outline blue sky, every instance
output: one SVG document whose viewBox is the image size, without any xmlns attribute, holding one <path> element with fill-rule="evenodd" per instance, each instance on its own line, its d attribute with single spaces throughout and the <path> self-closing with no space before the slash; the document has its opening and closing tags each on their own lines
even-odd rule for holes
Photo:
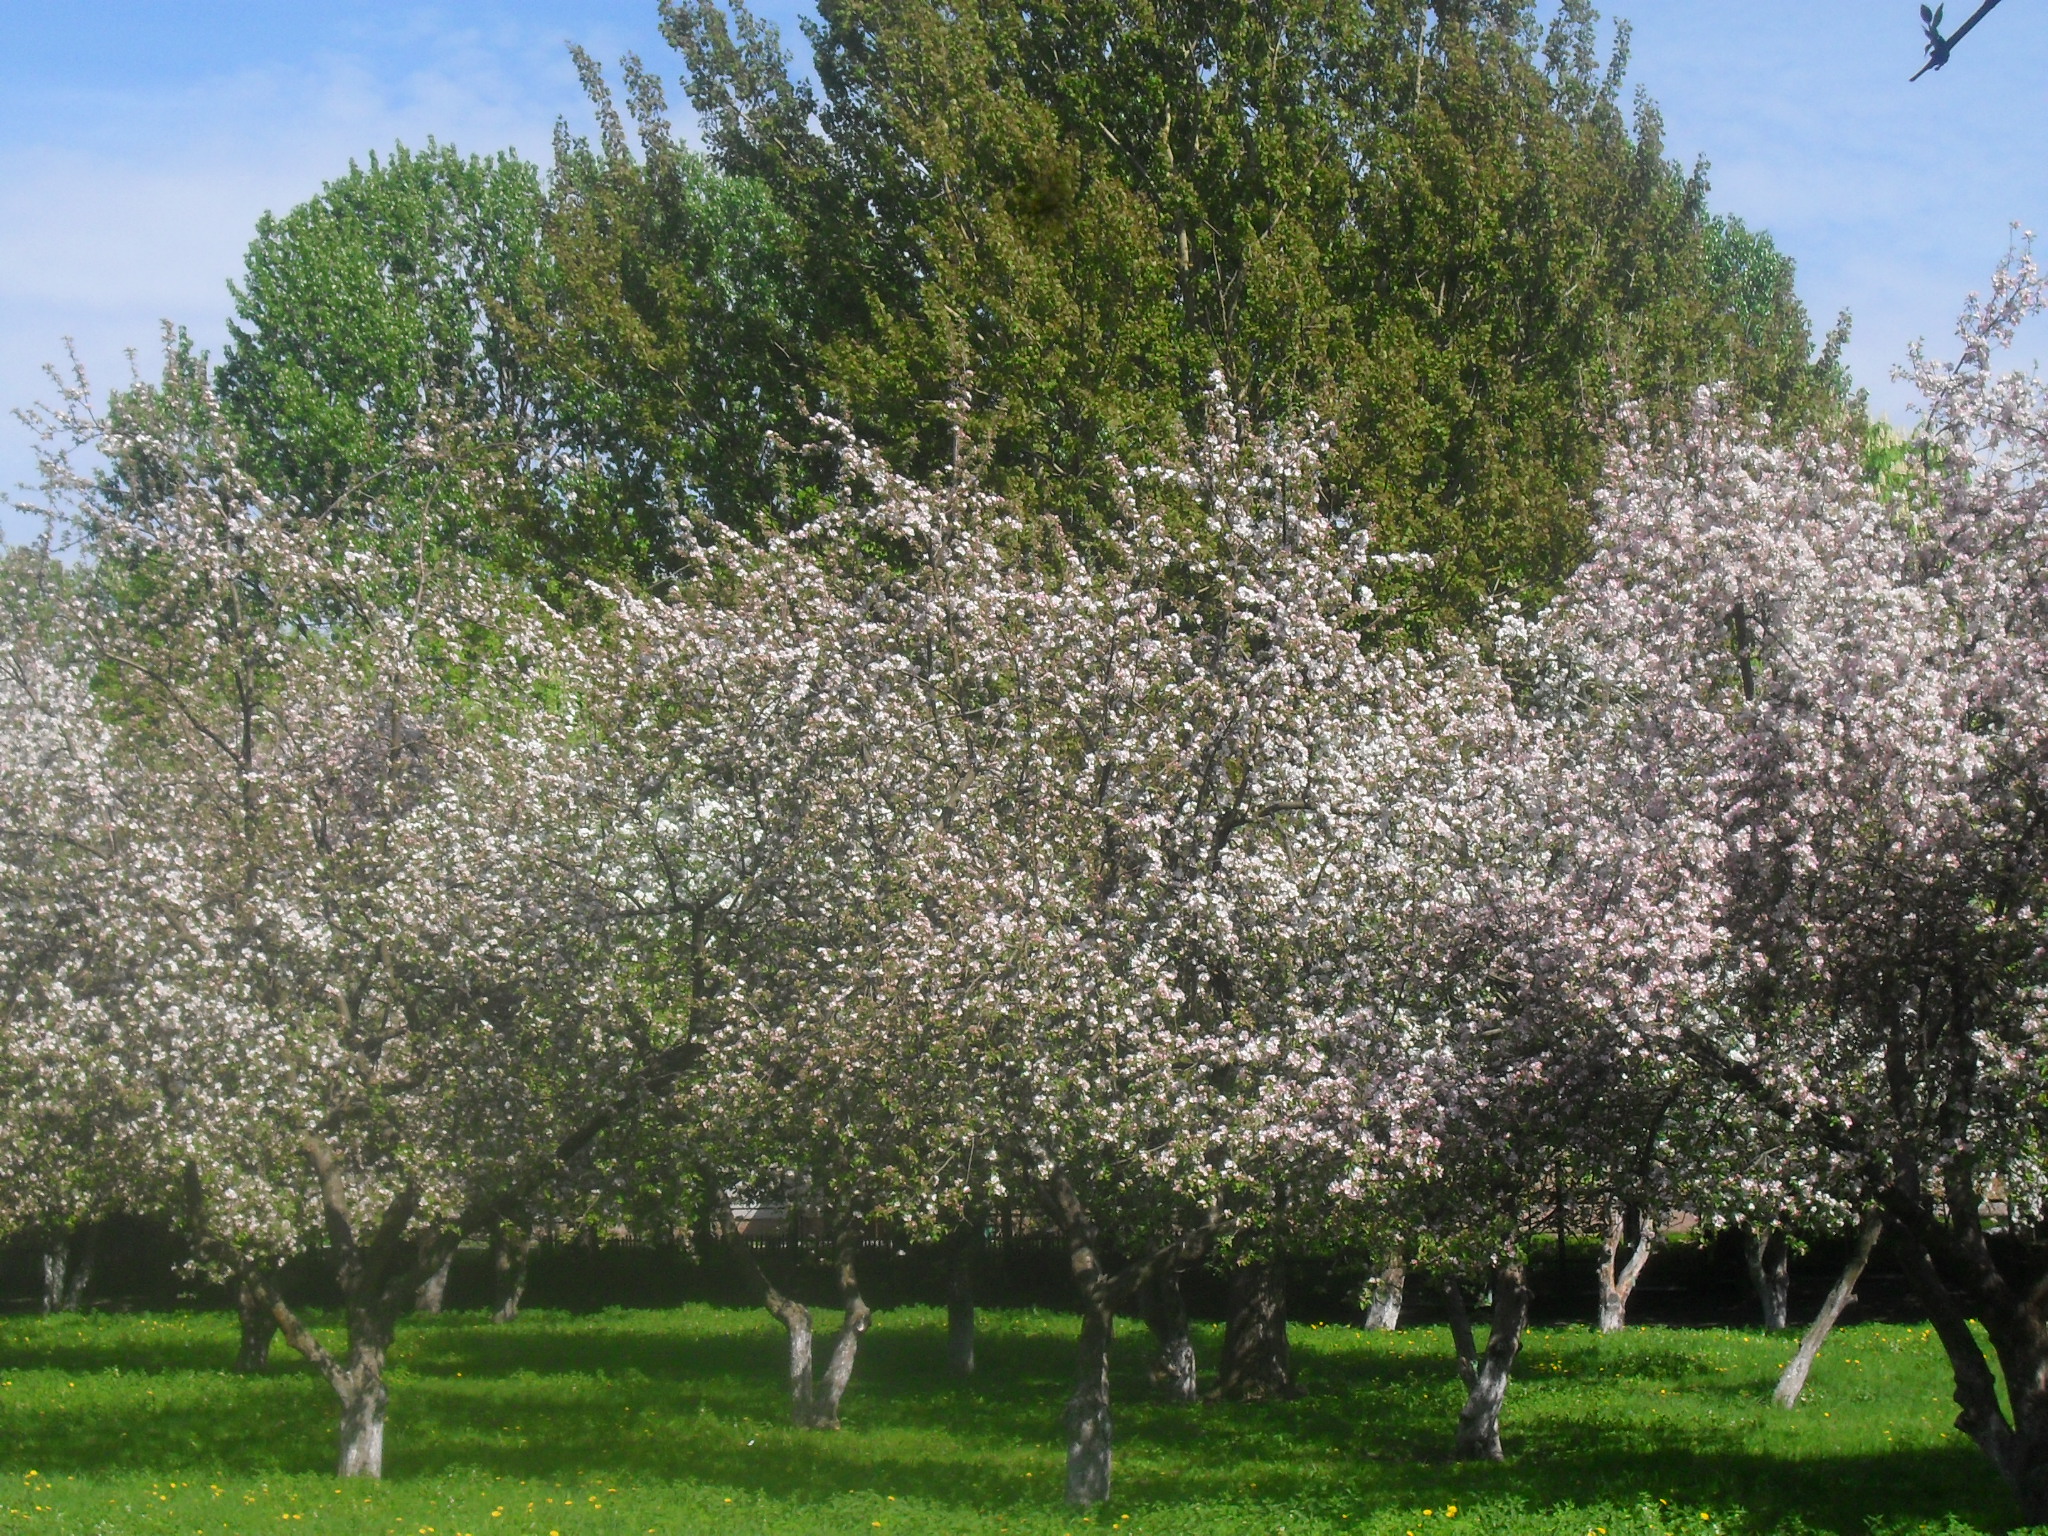
<svg viewBox="0 0 2048 1536">
<path fill-rule="evenodd" d="M 0 0 L 0 405 L 17 406 L 46 393 L 39 371 L 73 336 L 90 373 L 103 384 L 125 377 L 124 348 L 150 353 L 161 318 L 176 319 L 217 349 L 233 277 L 256 217 L 298 202 L 367 151 L 433 136 L 471 151 L 513 147 L 543 162 L 557 116 L 588 126 L 563 43 L 572 37 L 609 62 L 630 47 L 673 76 L 652 0 L 475 0 L 457 6 L 365 0 L 330 6 L 271 0 Z M 1904 419 L 1910 401 L 1886 376 L 1915 336 L 1941 343 L 1959 304 L 2006 248 L 2010 223 L 2048 227 L 2048 0 L 2010 0 L 1961 45 L 1947 70 L 1907 85 L 1920 51 L 1913 0 L 1635 0 L 1612 8 L 1634 24 L 1632 78 L 1661 104 L 1672 157 L 1710 160 L 1714 207 L 1769 229 L 1799 263 L 1800 290 L 1821 329 L 1844 306 L 1857 320 L 1850 366 L 1881 407 Z M 0 419 L 0 493 L 30 475 L 29 436 L 10 419 Z M 801 50 L 792 0 L 759 6 Z"/>
</svg>

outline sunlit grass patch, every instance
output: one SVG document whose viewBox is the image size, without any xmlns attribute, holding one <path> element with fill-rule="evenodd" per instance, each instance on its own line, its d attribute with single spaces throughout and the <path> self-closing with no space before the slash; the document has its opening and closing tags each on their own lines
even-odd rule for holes
<svg viewBox="0 0 2048 1536">
<path fill-rule="evenodd" d="M 1942 1532 L 2001 1529 L 2012 1508 L 1974 1449 L 1952 1429 L 1945 1362 L 1925 1330 L 1876 1325 L 1840 1330 L 1815 1372 L 1805 1405 L 1789 1415 L 1767 1401 L 1793 1338 L 1723 1330 L 1533 1331 L 1508 1398 L 1504 1466 L 1456 1465 L 1446 1455 L 1461 1394 L 1442 1331 L 1297 1327 L 1293 1351 L 1306 1396 L 1293 1403 L 1172 1407 L 1146 1397 L 1144 1330 L 1128 1327 L 1117 1351 L 1117 1501 L 1084 1517 L 1062 1507 L 1060 1409 L 1072 1366 L 1073 1320 L 1048 1312 L 984 1313 L 978 1376 L 962 1384 L 945 1373 L 943 1313 L 909 1308 L 877 1318 L 838 1434 L 793 1431 L 784 1420 L 780 1329 L 760 1313 L 689 1306 L 669 1311 L 526 1315 L 510 1328 L 460 1314 L 408 1322 L 394 1360 L 386 1483 L 362 1486 L 329 1478 L 334 1413 L 327 1387 L 286 1353 L 265 1379 L 232 1375 L 233 1319 L 196 1314 L 0 1321 L 0 1529 L 214 1534 L 310 1528 L 346 1536 L 593 1536 L 645 1532 L 1050 1533 L 1216 1533 L 1639 1536 L 1652 1532 Z M 1199 1329 L 1196 1347 L 1213 1361 L 1219 1331 Z"/>
</svg>

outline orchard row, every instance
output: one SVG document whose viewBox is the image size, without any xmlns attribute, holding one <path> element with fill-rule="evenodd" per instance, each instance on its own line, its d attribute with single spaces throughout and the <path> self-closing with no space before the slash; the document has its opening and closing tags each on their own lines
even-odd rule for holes
<svg viewBox="0 0 2048 1536">
<path fill-rule="evenodd" d="M 2023 251 L 1964 318 L 1960 362 L 1915 362 L 1928 413 L 1916 458 L 1878 485 L 1858 456 L 1818 435 L 1784 437 L 1707 389 L 1676 426 L 1625 420 L 1598 496 L 1594 552 L 1553 601 L 1461 634 L 1412 626 L 1380 595 L 1417 557 L 1373 544 L 1364 516 L 1324 491 L 1321 427 L 1259 421 L 1214 385 L 1204 435 L 1153 464 L 1101 463 L 1115 513 L 1081 534 L 986 487 L 972 432 L 957 435 L 950 471 L 912 480 L 834 420 L 810 419 L 811 489 L 745 534 L 679 507 L 685 538 L 658 593 L 588 581 L 535 590 L 446 542 L 386 538 L 369 484 L 346 519 L 311 514 L 253 482 L 203 369 L 174 348 L 162 379 L 97 407 L 81 385 L 43 419 L 53 546 L 7 559 L 0 703 L 0 1218 L 45 1231 L 117 1208 L 161 1215 L 334 1387 L 343 1475 L 380 1472 L 393 1332 L 464 1238 L 569 1222 L 740 1225 L 732 1207 L 793 1200 L 840 1238 L 844 1321 L 816 1366 L 810 1312 L 760 1281 L 788 1336 L 797 1422 L 835 1424 L 867 1318 L 854 1267 L 864 1230 L 937 1237 L 1027 1207 L 1064 1242 L 1082 1320 L 1066 1487 L 1080 1505 L 1110 1493 L 1109 1336 L 1121 1311 L 1172 1317 L 1175 1271 L 1217 1253 L 1251 1276 L 1288 1248 L 1341 1242 L 1491 1289 L 1485 1349 L 1465 1325 L 1460 1454 L 1498 1458 L 1500 1414 L 1528 1310 L 1527 1254 L 1562 1204 L 1606 1212 L 1612 1323 L 1661 1218 L 1889 1230 L 1954 1366 L 1961 1421 L 2033 1519 L 2048 1519 L 2048 1283 L 2042 1283 L 2043 982 L 2048 982 L 2048 397 L 1995 358 L 2048 293 Z M 295 1311 L 285 1264 L 317 1249 L 346 1299 L 347 1347 L 330 1350 Z M 462 456 L 427 430 L 406 451 L 453 484 Z M 2006 1398 L 1969 1325 L 1989 1334 Z"/>
</svg>

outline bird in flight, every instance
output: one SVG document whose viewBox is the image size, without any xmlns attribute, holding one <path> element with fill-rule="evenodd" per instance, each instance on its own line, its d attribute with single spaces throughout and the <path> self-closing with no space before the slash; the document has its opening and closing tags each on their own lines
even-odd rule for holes
<svg viewBox="0 0 2048 1536">
<path fill-rule="evenodd" d="M 1975 27 L 1980 20 L 1999 4 L 2002 0 L 1984 0 L 1953 34 L 1944 36 L 1940 29 L 1946 7 L 1938 5 L 1931 9 L 1925 3 L 1920 6 L 1920 15 L 1925 32 L 1927 61 L 1910 79 L 1916 81 L 1929 70 L 1939 70 L 1948 62 L 1954 46 Z"/>
</svg>

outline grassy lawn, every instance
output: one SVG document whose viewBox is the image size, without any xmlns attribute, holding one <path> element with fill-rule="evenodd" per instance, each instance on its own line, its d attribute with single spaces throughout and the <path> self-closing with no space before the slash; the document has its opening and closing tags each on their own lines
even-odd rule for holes
<svg viewBox="0 0 2048 1536">
<path fill-rule="evenodd" d="M 1118 1356 L 1117 1501 L 1083 1520 L 1061 1507 L 1060 1409 L 1072 1363 L 1074 1321 L 1054 1313 L 984 1313 L 980 1375 L 964 1386 L 944 1374 L 944 1314 L 918 1309 L 882 1313 L 868 1339 L 838 1435 L 783 1427 L 780 1330 L 764 1314 L 696 1307 L 582 1316 L 531 1312 L 507 1329 L 461 1313 L 404 1325 L 393 1373 L 385 1484 L 344 1486 L 330 1477 L 333 1397 L 281 1344 L 269 1379 L 232 1376 L 233 1319 L 193 1314 L 0 1319 L 0 1531 L 213 1533 L 297 1530 L 401 1536 L 583 1536 L 683 1532 L 1093 1536 L 1097 1533 L 1482 1533 L 1953 1532 L 2004 1529 L 2013 1511 L 1974 1447 L 1954 1431 L 1940 1348 L 1921 1330 L 1876 1324 L 1839 1331 L 1818 1365 L 1802 1409 L 1786 1415 L 1766 1400 L 1793 1337 L 1646 1328 L 1604 1339 L 1583 1328 L 1534 1332 L 1507 1400 L 1505 1466 L 1455 1465 L 1445 1456 L 1461 1394 L 1441 1329 L 1378 1335 L 1336 1327 L 1296 1328 L 1295 1361 L 1307 1395 L 1297 1403 L 1174 1408 L 1146 1401 L 1144 1330 L 1128 1328 Z M 1220 1338 L 1206 1330 L 1196 1344 L 1213 1361 Z"/>
</svg>

